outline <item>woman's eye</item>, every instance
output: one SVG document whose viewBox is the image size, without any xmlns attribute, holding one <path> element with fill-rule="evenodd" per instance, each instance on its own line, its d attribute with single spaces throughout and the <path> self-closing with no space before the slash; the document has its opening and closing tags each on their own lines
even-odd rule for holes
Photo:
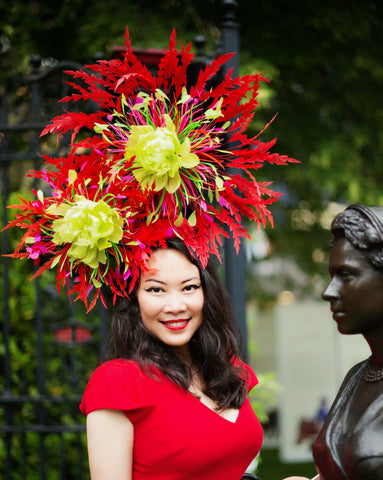
<svg viewBox="0 0 383 480">
<path fill-rule="evenodd" d="M 195 290 L 196 290 L 201 287 L 199 286 L 201 285 L 190 284 L 192 285 L 188 285 L 184 287 L 184 290 L 188 292 Z"/>
<path fill-rule="evenodd" d="M 153 293 L 159 293 L 163 290 L 159 287 L 150 287 L 146 289 L 146 292 Z"/>
</svg>

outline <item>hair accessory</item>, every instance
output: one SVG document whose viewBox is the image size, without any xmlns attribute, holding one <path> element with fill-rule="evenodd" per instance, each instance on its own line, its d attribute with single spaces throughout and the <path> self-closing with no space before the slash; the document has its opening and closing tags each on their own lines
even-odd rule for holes
<svg viewBox="0 0 383 480">
<path fill-rule="evenodd" d="M 94 113 L 65 113 L 54 118 L 41 135 L 72 133 L 69 156 L 56 158 L 43 157 L 50 168 L 31 172 L 30 176 L 46 182 L 46 188 L 34 191 L 35 199 L 11 207 L 20 210 L 8 226 L 27 229 L 12 257 L 32 259 L 39 267 L 35 276 L 51 268 L 57 268 L 57 288 L 67 286 L 69 294 L 81 299 L 90 310 L 99 296 L 105 304 L 101 291 L 102 284 L 110 287 L 114 301 L 117 295 L 127 296 L 136 283 L 152 248 L 163 246 L 168 237 L 177 236 L 183 239 L 205 267 L 211 254 L 218 256 L 223 236 L 232 235 L 237 250 L 242 236 L 250 237 L 241 221 L 246 218 L 264 226 L 273 219 L 267 207 L 281 195 L 270 189 L 270 183 L 256 182 L 253 172 L 265 163 L 283 165 L 297 160 L 269 152 L 276 140 L 264 143 L 257 137 L 249 138 L 245 133 L 256 109 L 259 84 L 267 79 L 258 74 L 232 78 L 230 71 L 216 87 L 208 84 L 232 54 L 222 55 L 201 71 L 194 86 L 187 86 L 187 69 L 193 58 L 190 44 L 177 51 L 175 31 L 171 35 L 168 48 L 160 62 L 157 75 L 152 75 L 133 53 L 127 28 L 123 59 L 103 60 L 78 71 L 66 72 L 82 83 L 68 82 L 76 93 L 64 98 L 63 102 L 93 101 L 100 108 Z"/>
</svg>

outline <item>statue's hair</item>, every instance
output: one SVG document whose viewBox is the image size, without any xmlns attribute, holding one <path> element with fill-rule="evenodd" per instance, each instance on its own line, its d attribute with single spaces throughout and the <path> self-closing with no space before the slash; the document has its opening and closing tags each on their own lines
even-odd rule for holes
<svg viewBox="0 0 383 480">
<path fill-rule="evenodd" d="M 368 263 L 376 269 L 383 272 L 383 243 L 380 235 L 373 224 L 369 220 L 361 211 L 355 209 L 349 208 L 337 215 L 334 219 L 331 225 L 331 230 L 332 236 L 330 245 L 334 244 L 339 238 L 345 238 L 356 248 L 361 251 Z"/>
<path fill-rule="evenodd" d="M 205 270 L 182 241 L 176 238 L 167 240 L 167 248 L 175 249 L 181 253 L 199 269 L 204 296 L 203 320 L 201 325 L 190 341 L 190 351 L 194 368 L 196 368 L 203 381 L 205 394 L 215 401 L 220 408 L 240 408 L 247 394 L 246 384 L 243 377 L 244 372 L 233 364 L 233 359 L 240 356 L 240 348 L 235 335 L 235 325 L 233 312 L 227 294 L 216 273 L 214 266 L 210 262 Z M 191 378 L 191 372 L 165 344 L 145 329 L 141 318 L 140 311 L 135 289 L 129 298 L 120 298 L 117 303 L 112 317 L 111 330 L 107 342 L 104 361 L 114 358 L 122 358 L 135 360 L 149 375 L 153 370 L 153 365 L 177 384 L 186 389 L 190 386 Z"/>
</svg>

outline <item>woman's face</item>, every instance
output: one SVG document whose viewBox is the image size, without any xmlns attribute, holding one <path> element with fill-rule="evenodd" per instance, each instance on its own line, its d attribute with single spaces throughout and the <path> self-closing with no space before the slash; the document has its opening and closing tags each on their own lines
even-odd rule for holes
<svg viewBox="0 0 383 480">
<path fill-rule="evenodd" d="M 202 323 L 202 312 L 204 301 L 204 297 L 199 270 L 182 253 L 173 249 L 167 248 L 157 250 L 153 253 L 148 262 L 149 270 L 141 275 L 140 284 L 137 291 L 137 297 L 143 324 L 148 331 L 166 344 L 182 352 L 188 351 L 188 343 Z"/>
<path fill-rule="evenodd" d="M 330 302 L 334 320 L 338 323 L 338 331 L 345 334 L 368 334 L 378 329 L 383 330 L 383 276 L 368 263 L 362 253 L 344 238 L 337 240 L 331 249 L 329 260 L 329 272 L 332 279 L 322 295 L 323 299 Z"/>
</svg>

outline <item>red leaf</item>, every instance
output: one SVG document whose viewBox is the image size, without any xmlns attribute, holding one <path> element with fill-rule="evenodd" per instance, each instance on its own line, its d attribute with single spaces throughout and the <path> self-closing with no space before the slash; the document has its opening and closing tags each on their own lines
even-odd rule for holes
<svg viewBox="0 0 383 480">
<path fill-rule="evenodd" d="M 47 125 L 43 130 L 40 136 L 46 135 L 48 133 L 58 133 L 58 137 L 67 132 L 73 130 L 71 138 L 71 142 L 73 143 L 75 137 L 81 128 L 87 127 L 85 128 L 93 129 L 94 125 L 102 118 L 100 112 L 88 114 L 80 112 L 71 112 L 58 116 L 53 119 L 52 123 Z"/>
</svg>

